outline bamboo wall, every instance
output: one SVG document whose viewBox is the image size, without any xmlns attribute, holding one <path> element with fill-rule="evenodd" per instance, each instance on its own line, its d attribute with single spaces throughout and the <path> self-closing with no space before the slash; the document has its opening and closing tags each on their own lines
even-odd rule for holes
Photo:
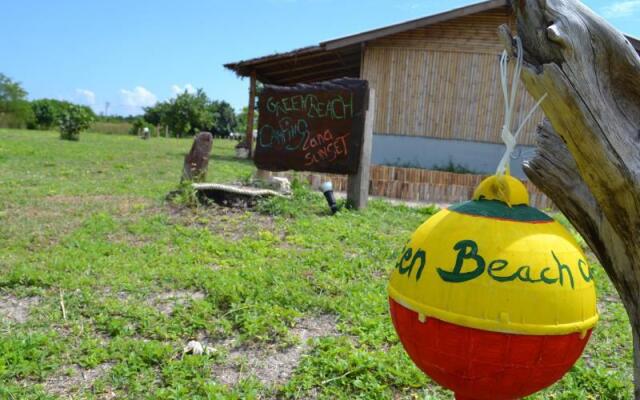
<svg viewBox="0 0 640 400">
<path fill-rule="evenodd" d="M 480 175 L 462 174 L 411 168 L 392 167 L 379 165 L 372 165 L 371 171 L 369 195 L 414 202 L 437 203 L 455 203 L 470 200 L 476 187 L 486 176 Z M 303 172 L 297 174 L 307 181 L 313 188 L 317 189 L 321 183 L 327 180 L 331 180 L 335 191 L 346 191 L 347 185 L 347 176 L 342 175 L 311 173 Z M 554 208 L 553 203 L 530 182 L 524 181 L 530 196 L 530 205 L 539 208 Z M 278 173 L 291 179 L 293 172 Z"/>
<path fill-rule="evenodd" d="M 365 50 L 362 75 L 376 91 L 377 110 L 374 132 L 380 134 L 392 134 L 502 143 L 500 136 L 504 112 L 504 103 L 500 84 L 499 59 L 502 47 L 497 35 L 498 26 L 504 23 L 514 24 L 506 9 L 498 10 L 463 17 L 430 26 L 393 35 L 368 43 Z M 544 116 L 539 110 L 527 125 L 519 140 L 520 144 L 535 145 L 535 128 Z M 520 121 L 535 103 L 521 85 L 520 96 L 517 105 L 516 121 Z"/>
</svg>

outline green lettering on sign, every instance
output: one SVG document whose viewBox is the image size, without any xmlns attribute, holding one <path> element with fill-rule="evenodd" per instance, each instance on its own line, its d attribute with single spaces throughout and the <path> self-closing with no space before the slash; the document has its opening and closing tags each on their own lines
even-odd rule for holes
<svg viewBox="0 0 640 400">
<path fill-rule="evenodd" d="M 457 243 L 453 249 L 458 251 L 455 266 L 451 272 L 439 268 L 437 269 L 438 273 L 443 280 L 447 282 L 459 283 L 468 281 L 476 278 L 484 272 L 485 266 L 485 262 L 483 258 L 478 255 L 478 246 L 473 240 L 464 240 Z M 473 271 L 467 272 L 461 272 L 465 260 L 472 260 L 476 262 L 476 267 Z"/>
</svg>

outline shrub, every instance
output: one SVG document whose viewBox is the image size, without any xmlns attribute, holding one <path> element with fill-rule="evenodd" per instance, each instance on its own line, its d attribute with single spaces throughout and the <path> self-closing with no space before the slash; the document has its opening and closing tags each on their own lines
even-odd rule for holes
<svg viewBox="0 0 640 400">
<path fill-rule="evenodd" d="M 35 117 L 35 123 L 33 128 L 38 129 L 43 129 L 48 130 L 55 126 L 59 121 L 64 110 L 72 104 L 70 102 L 53 99 L 39 99 L 31 102 L 31 107 Z"/>
<path fill-rule="evenodd" d="M 79 133 L 89 128 L 94 119 L 93 112 L 87 107 L 75 105 L 70 105 L 60 114 L 59 126 L 62 140 L 71 140 L 75 141 L 79 140 Z"/>
<path fill-rule="evenodd" d="M 147 122 L 142 118 L 140 117 L 133 121 L 133 122 L 129 131 L 130 136 L 131 135 L 139 135 L 140 133 L 145 127 L 149 129 L 151 137 L 152 136 L 154 136 L 155 132 L 155 127 Z"/>
</svg>

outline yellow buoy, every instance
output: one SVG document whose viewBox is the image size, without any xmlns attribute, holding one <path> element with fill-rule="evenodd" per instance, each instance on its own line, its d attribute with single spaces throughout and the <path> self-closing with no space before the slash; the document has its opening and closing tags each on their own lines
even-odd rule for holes
<svg viewBox="0 0 640 400">
<path fill-rule="evenodd" d="M 482 182 L 474 194 L 474 200 L 442 210 L 419 227 L 405 247 L 390 280 L 389 295 L 399 303 L 419 313 L 471 328 L 526 334 L 560 334 L 587 330 L 593 327 L 598 319 L 594 283 L 584 254 L 569 232 L 557 222 L 537 209 L 528 206 L 528 195 L 523 183 L 510 176 L 497 177 L 493 176 Z"/>
<path fill-rule="evenodd" d="M 559 379 L 579 357 L 598 318 L 594 283 L 585 255 L 569 232 L 555 220 L 537 209 L 530 207 L 527 190 L 520 181 L 508 175 L 487 177 L 476 189 L 473 200 L 450 207 L 437 213 L 420 226 L 405 245 L 391 274 L 388 290 L 394 324 L 405 347 L 416 363 L 435 380 L 455 391 L 460 398 L 487 399 L 508 399 L 532 393 Z M 526 382 L 518 377 L 527 375 L 535 365 L 541 380 Z M 563 359 L 550 359 L 545 352 L 558 353 Z"/>
</svg>

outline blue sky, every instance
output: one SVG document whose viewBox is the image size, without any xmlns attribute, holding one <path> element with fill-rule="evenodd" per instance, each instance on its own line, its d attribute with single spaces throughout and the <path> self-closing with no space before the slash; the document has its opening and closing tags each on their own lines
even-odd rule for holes
<svg viewBox="0 0 640 400">
<path fill-rule="evenodd" d="M 237 110 L 246 104 L 248 83 L 223 68 L 222 64 L 314 44 L 329 39 L 435 13 L 475 2 L 462 0 L 372 0 L 368 1 L 336 0 L 250 0 L 246 1 L 164 0 L 153 1 L 117 0 L 100 1 L 74 0 L 5 0 L 1 8 L 0 41 L 0 71 L 21 82 L 32 99 L 45 97 L 65 99 L 90 105 L 98 112 L 104 111 L 106 101 L 110 103 L 109 113 L 127 114 L 140 112 L 142 106 L 172 97 L 178 91 L 202 87 L 211 98 L 229 101 Z M 624 32 L 640 37 L 640 0 L 586 0 L 585 3 Z"/>
</svg>

